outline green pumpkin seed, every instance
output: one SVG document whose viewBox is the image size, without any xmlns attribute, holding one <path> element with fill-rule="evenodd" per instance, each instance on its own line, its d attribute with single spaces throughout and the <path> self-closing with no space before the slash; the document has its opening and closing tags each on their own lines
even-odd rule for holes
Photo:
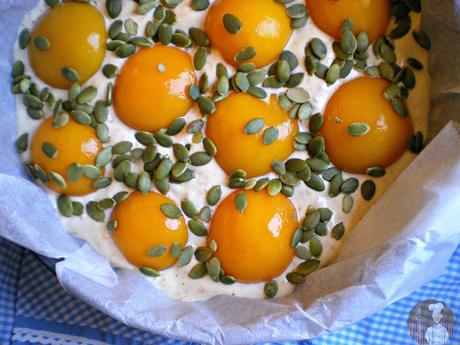
<svg viewBox="0 0 460 345">
<path fill-rule="evenodd" d="M 318 210 L 314 210 L 314 211 L 310 213 L 307 215 L 306 216 L 302 223 L 302 227 L 307 230 L 310 230 L 315 228 L 320 221 L 321 217 L 320 213 Z"/>
<path fill-rule="evenodd" d="M 414 58 L 409 58 L 408 60 L 407 58 L 407 63 L 412 67 L 417 70 L 421 70 L 425 67 L 423 65 L 418 59 Z"/>
<path fill-rule="evenodd" d="M 245 192 L 240 192 L 235 196 L 234 201 L 235 208 L 239 211 L 237 212 L 243 213 L 244 211 L 247 207 L 247 197 Z"/>
<path fill-rule="evenodd" d="M 249 83 L 253 86 L 260 84 L 265 78 L 266 74 L 266 70 L 264 69 L 257 69 L 259 70 L 255 70 L 249 73 L 248 76 Z"/>
<path fill-rule="evenodd" d="M 213 186 L 208 192 L 206 198 L 208 205 L 213 206 L 215 206 L 219 201 L 221 197 L 222 193 L 222 189 L 220 185 L 215 185 L 217 186 Z"/>
<path fill-rule="evenodd" d="M 193 220 L 189 220 L 188 225 L 189 228 L 192 233 L 197 236 L 202 237 L 207 236 L 208 232 L 208 231 L 205 225 L 201 221 L 192 219 Z"/>
<path fill-rule="evenodd" d="M 308 248 L 307 248 L 303 246 L 298 245 L 295 249 L 296 256 L 299 258 L 303 260 L 307 260 L 311 258 Z"/>
<path fill-rule="evenodd" d="M 131 150 L 133 145 L 132 142 L 128 141 L 121 141 L 113 146 L 112 151 L 113 154 L 123 154 L 127 153 Z"/>
<path fill-rule="evenodd" d="M 60 195 L 57 200 L 57 204 L 59 212 L 65 217 L 71 217 L 73 213 L 73 205 L 71 200 L 68 196 L 64 195 Z"/>
<path fill-rule="evenodd" d="M 115 49 L 115 54 L 120 58 L 126 58 L 134 54 L 136 50 L 136 46 L 135 46 L 132 44 L 125 44 L 120 46 Z"/>
<path fill-rule="evenodd" d="M 376 190 L 376 186 L 374 182 L 371 180 L 367 180 L 361 184 L 361 193 L 364 199 L 364 200 L 368 201 L 372 199 L 375 194 Z"/>
<path fill-rule="evenodd" d="M 114 199 L 110 198 L 105 198 L 97 202 L 97 206 L 102 210 L 106 210 L 110 209 L 114 207 L 116 203 Z"/>
<path fill-rule="evenodd" d="M 339 173 L 335 175 L 330 182 L 329 189 L 328 193 L 330 197 L 334 197 L 338 196 L 341 190 L 341 186 L 343 182 L 343 178 L 341 174 Z"/>
<path fill-rule="evenodd" d="M 326 162 L 318 158 L 314 158 L 314 157 L 306 160 L 306 165 L 307 163 L 311 171 L 319 173 L 321 173 L 326 170 L 329 164 Z"/>
<path fill-rule="evenodd" d="M 198 219 L 204 222 L 209 223 L 211 219 L 211 210 L 209 206 L 204 206 L 200 211 L 198 215 Z"/>
<path fill-rule="evenodd" d="M 82 166 L 77 163 L 72 163 L 67 170 L 67 178 L 71 181 L 76 181 L 81 177 L 83 173 L 83 169 Z"/>
<path fill-rule="evenodd" d="M 310 252 L 313 256 L 317 257 L 321 256 L 323 249 L 323 247 L 321 241 L 316 237 L 314 237 L 310 239 L 309 244 L 309 248 Z"/>
<path fill-rule="evenodd" d="M 176 135 L 185 127 L 186 121 L 184 118 L 178 118 L 172 122 L 165 133 L 167 135 L 172 136 Z"/>
<path fill-rule="evenodd" d="M 156 169 L 154 175 L 155 179 L 160 180 L 161 180 L 167 177 L 170 173 L 172 169 L 173 163 L 170 159 L 166 158 L 164 159 L 163 159 Z"/>
<path fill-rule="evenodd" d="M 323 236 L 327 235 L 328 230 L 325 224 L 321 222 L 319 222 L 316 226 L 314 230 L 315 234 L 319 236 Z"/>
<path fill-rule="evenodd" d="M 90 201 L 90 202 L 86 204 L 86 211 L 89 216 L 94 220 L 98 222 L 104 222 L 105 216 L 105 215 L 104 211 L 99 208 L 98 209 L 97 202 L 93 201 Z"/>
<path fill-rule="evenodd" d="M 334 239 L 339 240 L 343 237 L 345 230 L 345 228 L 343 222 L 339 222 L 341 223 L 336 224 L 331 231 L 331 235 Z"/>
<path fill-rule="evenodd" d="M 167 194 L 169 192 L 170 186 L 168 177 L 163 179 L 154 179 L 153 182 L 158 191 L 163 194 Z"/>
<path fill-rule="evenodd" d="M 217 257 L 213 257 L 207 264 L 207 270 L 209 275 L 211 279 L 215 281 L 219 281 L 220 276 L 221 266 L 219 261 Z"/>
<path fill-rule="evenodd" d="M 187 169 L 187 164 L 182 162 L 175 162 L 173 166 L 171 172 L 172 176 L 177 177 L 181 176 Z"/>
<path fill-rule="evenodd" d="M 275 297 L 277 295 L 278 289 L 278 285 L 276 281 L 275 280 L 271 280 L 267 282 L 266 282 L 264 286 L 264 292 L 266 297 L 270 299 Z"/>
<path fill-rule="evenodd" d="M 141 273 L 149 277 L 158 277 L 160 276 L 160 272 L 155 269 L 147 267 L 140 267 L 139 270 Z"/>
<path fill-rule="evenodd" d="M 383 59 L 387 62 L 391 64 L 397 63 L 396 62 L 397 59 L 396 54 L 393 48 L 386 44 L 382 44 L 380 48 L 380 53 Z"/>
<path fill-rule="evenodd" d="M 345 194 L 343 200 L 342 209 L 344 213 L 349 214 L 351 211 L 353 207 L 354 201 L 352 196 L 350 195 L 352 194 Z"/>
<path fill-rule="evenodd" d="M 371 167 L 367 169 L 367 173 L 369 176 L 376 177 L 381 177 L 385 175 L 386 173 L 386 172 L 385 168 L 381 167 Z"/>
<path fill-rule="evenodd" d="M 91 185 L 91 187 L 97 189 L 102 189 L 107 187 L 112 183 L 112 179 L 108 177 L 98 177 Z"/>
<path fill-rule="evenodd" d="M 303 232 L 301 228 L 298 228 L 294 233 L 291 239 L 291 247 L 294 248 L 299 244 L 302 236 Z"/>
<path fill-rule="evenodd" d="M 106 0 L 106 8 L 108 13 L 111 18 L 116 18 L 121 13 L 122 7 L 122 0 Z"/>
<path fill-rule="evenodd" d="M 270 196 L 274 196 L 278 195 L 281 191 L 282 187 L 282 182 L 278 179 L 274 179 L 269 182 L 267 187 L 268 189 L 268 193 Z"/>
<path fill-rule="evenodd" d="M 415 40 L 421 47 L 427 50 L 429 50 L 431 47 L 431 41 L 427 34 L 421 31 L 413 31 L 412 33 Z"/>
<path fill-rule="evenodd" d="M 56 158 L 58 154 L 58 151 L 55 145 L 51 143 L 47 142 L 43 142 L 41 145 L 41 149 L 44 154 L 49 158 Z"/>
<path fill-rule="evenodd" d="M 214 101 L 210 98 L 206 96 L 200 96 L 197 103 L 202 114 L 205 115 L 209 115 L 214 113 L 216 109 L 216 107 Z"/>
<path fill-rule="evenodd" d="M 78 104 L 83 104 L 91 102 L 96 96 L 97 94 L 97 88 L 93 86 L 90 86 L 81 91 L 76 100 Z"/>
<path fill-rule="evenodd" d="M 147 146 L 155 143 L 156 142 L 154 137 L 151 133 L 143 132 L 137 132 L 135 135 L 136 140 L 141 144 Z"/>
<path fill-rule="evenodd" d="M 245 61 L 251 59 L 256 55 L 256 51 L 254 47 L 246 47 L 235 55 L 234 59 L 236 62 L 240 62 Z"/>
<path fill-rule="evenodd" d="M 155 245 L 155 246 L 150 247 L 147 251 L 146 255 L 150 257 L 158 257 L 163 255 L 167 250 L 168 249 L 164 246 Z"/>
<path fill-rule="evenodd" d="M 123 22 L 120 20 L 115 20 L 110 26 L 108 31 L 109 37 L 113 40 L 120 34 L 123 28 Z"/>
<path fill-rule="evenodd" d="M 289 89 L 286 93 L 286 95 L 292 102 L 302 104 L 308 102 L 310 98 L 309 94 L 305 89 L 296 87 L 298 88 L 293 88 Z"/>
<path fill-rule="evenodd" d="M 346 180 L 345 180 L 341 186 L 341 192 L 345 193 L 346 194 L 354 193 L 357 189 L 359 186 L 359 180 L 356 178 L 353 177 Z"/>
<path fill-rule="evenodd" d="M 311 116 L 309 124 L 309 129 L 311 133 L 318 133 L 322 127 L 324 122 L 324 117 L 321 113 L 317 113 L 312 116 Z"/>
<path fill-rule="evenodd" d="M 192 268 L 188 274 L 188 277 L 192 279 L 199 279 L 205 276 L 207 272 L 207 267 L 206 263 L 202 262 L 199 262 L 199 263 L 192 267 Z"/>
<path fill-rule="evenodd" d="M 301 284 L 305 282 L 305 278 L 301 275 L 295 272 L 291 272 L 286 275 L 286 279 L 292 284 L 299 285 L 297 284 Z"/>
<path fill-rule="evenodd" d="M 18 40 L 20 49 L 25 49 L 28 45 L 29 44 L 31 35 L 29 30 L 25 28 L 26 29 L 21 30 L 20 35 L 19 33 L 19 38 Z"/>
<path fill-rule="evenodd" d="M 49 181 L 54 181 L 60 188 L 65 189 L 67 188 L 67 186 L 66 182 L 63 177 L 59 174 L 55 172 L 50 172 L 49 175 Z"/>
<path fill-rule="evenodd" d="M 264 131 L 263 136 L 263 144 L 265 145 L 269 145 L 276 141 L 279 135 L 279 129 L 276 127 L 270 126 Z"/>
<path fill-rule="evenodd" d="M 354 137 L 358 137 L 366 135 L 370 131 L 370 127 L 367 123 L 363 122 L 355 122 L 353 123 L 347 127 L 348 134 Z"/>
<path fill-rule="evenodd" d="M 296 4 L 289 6 L 287 9 L 287 15 L 291 18 L 297 19 L 305 17 L 307 14 L 307 12 L 305 6 L 302 4 Z"/>
<path fill-rule="evenodd" d="M 307 149 L 309 154 L 314 157 L 318 156 L 318 155 L 324 151 L 325 143 L 324 138 L 320 136 L 317 136 L 310 140 L 310 142 L 308 144 Z"/>
<path fill-rule="evenodd" d="M 180 210 L 176 205 L 169 203 L 165 203 L 160 206 L 160 208 L 163 214 L 167 217 L 171 219 L 179 219 L 182 215 L 181 211 Z"/>
<path fill-rule="evenodd" d="M 402 100 L 398 98 L 393 98 L 392 100 L 391 98 L 391 103 L 393 107 L 393 108 L 399 116 L 403 117 L 407 117 L 408 115 L 406 108 Z"/>
<path fill-rule="evenodd" d="M 175 242 L 171 245 L 170 250 L 170 256 L 175 257 L 173 258 L 178 258 L 180 256 L 182 248 L 181 247 L 180 243 Z"/>
<path fill-rule="evenodd" d="M 276 160 L 272 162 L 271 167 L 274 172 L 280 176 L 286 174 L 286 170 L 287 171 L 285 163 L 279 160 Z"/>
<path fill-rule="evenodd" d="M 172 177 L 172 181 L 176 183 L 184 183 L 190 181 L 195 178 L 195 175 L 193 171 L 189 169 L 187 169 L 181 176 L 177 177 Z"/>
<path fill-rule="evenodd" d="M 323 179 L 327 181 L 331 181 L 336 175 L 341 173 L 340 170 L 334 167 L 333 167 L 326 169 L 322 174 Z"/>
<path fill-rule="evenodd" d="M 194 166 L 202 166 L 207 164 L 212 160 L 212 156 L 205 152 L 196 152 L 191 155 L 190 156 L 190 163 Z"/>
<path fill-rule="evenodd" d="M 68 123 L 69 119 L 69 115 L 66 113 L 61 113 L 53 116 L 52 127 L 55 128 L 61 128 L 65 126 Z"/>
<path fill-rule="evenodd" d="M 357 37 L 357 46 L 356 51 L 359 53 L 366 52 L 369 46 L 369 40 L 368 36 L 366 32 L 360 32 Z"/>
<path fill-rule="evenodd" d="M 81 167 L 82 171 L 82 175 L 88 178 L 92 179 L 96 179 L 100 177 L 101 176 L 100 171 L 100 169 L 95 166 L 91 165 L 82 165 Z"/>
<path fill-rule="evenodd" d="M 96 134 L 101 143 L 107 143 L 109 140 L 109 133 L 108 127 L 104 124 L 97 124 L 96 129 Z"/>
<path fill-rule="evenodd" d="M 83 215 L 84 211 L 84 207 L 82 203 L 74 201 L 73 203 L 72 201 L 72 206 L 73 210 L 72 215 L 75 216 L 79 216 Z"/>
<path fill-rule="evenodd" d="M 178 263 L 178 267 L 182 267 L 185 266 L 190 263 L 194 253 L 193 247 L 190 245 L 184 248 L 179 256 Z"/>
<path fill-rule="evenodd" d="M 307 163 L 302 159 L 296 158 L 292 158 L 287 161 L 286 160 L 285 166 L 287 171 L 295 173 L 300 171 L 306 168 Z"/>
<path fill-rule="evenodd" d="M 124 201 L 128 197 L 129 193 L 124 191 L 116 193 L 113 197 L 113 200 L 118 204 Z"/>
<path fill-rule="evenodd" d="M 198 28 L 193 27 L 189 29 L 189 34 L 192 40 L 197 46 L 202 47 L 208 47 L 210 44 L 209 40 L 206 33 L 202 30 Z"/>
<path fill-rule="evenodd" d="M 327 48 L 323 41 L 321 39 L 314 37 L 309 43 L 309 47 L 310 47 L 312 52 L 318 59 L 322 59 L 326 57 L 327 53 Z"/>
<path fill-rule="evenodd" d="M 333 84 L 338 80 L 340 76 L 341 70 L 340 66 L 337 64 L 332 64 L 330 68 L 327 71 L 325 76 L 325 80 L 328 85 L 332 85 Z"/>
<path fill-rule="evenodd" d="M 139 3 L 139 5 L 136 10 L 136 13 L 140 15 L 144 15 L 151 11 L 156 5 L 156 1 L 152 0 L 150 1 L 146 1 Z"/>
<path fill-rule="evenodd" d="M 260 88 L 261 87 L 250 86 L 247 92 L 251 95 L 257 98 L 262 99 L 266 98 L 267 96 L 267 94 L 264 89 Z"/>
<path fill-rule="evenodd" d="M 320 264 L 320 260 L 314 259 L 309 259 L 297 266 L 296 271 L 299 274 L 305 277 L 313 272 L 318 268 Z"/>
<path fill-rule="evenodd" d="M 110 64 L 105 64 L 102 70 L 105 77 L 111 79 L 109 78 L 113 78 L 119 75 L 120 74 L 120 70 L 116 65 Z"/>
<path fill-rule="evenodd" d="M 269 184 L 270 180 L 267 178 L 262 178 L 257 181 L 255 187 L 254 185 L 254 189 L 257 193 L 258 192 L 262 190 Z"/>
<path fill-rule="evenodd" d="M 47 37 L 41 36 L 36 36 L 33 41 L 34 43 L 34 45 L 38 50 L 45 51 L 51 48 L 51 43 Z"/>
<path fill-rule="evenodd" d="M 28 144 L 29 134 L 27 133 L 25 133 L 20 136 L 19 136 L 15 142 L 16 151 L 19 153 L 25 152 L 27 150 Z"/>
<path fill-rule="evenodd" d="M 199 71 L 200 70 L 204 67 L 207 61 L 208 53 L 208 49 L 205 47 L 199 47 L 196 51 L 195 55 L 194 56 L 194 65 L 195 69 Z"/>
<path fill-rule="evenodd" d="M 316 191 L 317 191 L 321 192 L 325 190 L 325 186 L 323 180 L 318 176 L 314 174 L 311 174 L 310 178 L 306 183 L 304 179 L 304 181 L 307 186 Z"/>
<path fill-rule="evenodd" d="M 207 138 L 204 138 L 203 141 L 203 147 L 208 154 L 212 156 L 215 156 L 217 153 L 217 148 L 211 139 Z"/>
<path fill-rule="evenodd" d="M 285 60 L 279 60 L 277 64 L 276 65 L 276 75 L 278 79 L 281 83 L 284 83 L 288 81 L 291 71 L 289 63 Z"/>
<path fill-rule="evenodd" d="M 152 186 L 152 182 L 150 176 L 146 171 L 140 173 L 138 179 L 137 184 L 137 188 L 141 193 L 146 194 L 150 192 Z"/>
<path fill-rule="evenodd" d="M 96 158 L 96 166 L 97 168 L 101 168 L 109 164 L 112 159 L 113 155 L 112 152 L 112 148 L 110 145 L 99 152 Z"/>
<path fill-rule="evenodd" d="M 231 34 L 236 34 L 241 31 L 242 27 L 242 25 L 239 19 L 235 16 L 231 14 L 228 13 L 223 16 L 223 23 L 225 30 Z"/>
<path fill-rule="evenodd" d="M 193 202 L 186 198 L 187 199 L 182 200 L 181 205 L 182 210 L 187 216 L 188 217 L 192 219 L 198 216 L 198 212 Z"/>
<path fill-rule="evenodd" d="M 345 54 L 352 55 L 356 51 L 358 44 L 356 38 L 351 30 L 344 30 L 346 31 L 342 31 L 341 36 L 340 46 L 343 51 Z"/>
<path fill-rule="evenodd" d="M 42 110 L 44 106 L 43 102 L 37 97 L 30 94 L 26 94 L 23 98 L 23 102 L 26 107 L 37 110 Z"/>
<path fill-rule="evenodd" d="M 206 247 L 201 246 L 203 247 L 198 247 L 195 251 L 194 255 L 197 261 L 201 263 L 205 263 L 206 262 L 212 257 L 213 253 L 211 249 Z"/>
<path fill-rule="evenodd" d="M 72 82 L 78 82 L 80 79 L 79 73 L 74 69 L 69 67 L 64 67 L 61 69 L 61 73 L 62 75 L 67 81 Z"/>
<path fill-rule="evenodd" d="M 239 65 L 238 64 L 237 71 L 239 72 L 248 73 L 254 70 L 255 70 L 256 67 L 254 63 L 250 62 L 245 62 L 247 63 L 243 63 Z"/>
<path fill-rule="evenodd" d="M 202 11 L 206 10 L 209 6 L 210 4 L 209 0 L 192 0 L 190 5 L 193 10 L 196 11 Z"/>
</svg>

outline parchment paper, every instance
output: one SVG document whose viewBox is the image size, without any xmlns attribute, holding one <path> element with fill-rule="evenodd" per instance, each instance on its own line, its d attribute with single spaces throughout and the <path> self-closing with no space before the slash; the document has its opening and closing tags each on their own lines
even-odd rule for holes
<svg viewBox="0 0 460 345">
<path fill-rule="evenodd" d="M 460 2 L 433 0 L 424 2 L 424 29 L 432 38 L 431 62 L 433 111 L 429 121 L 431 139 L 448 124 L 415 161 L 397 180 L 355 229 L 345 244 L 336 263 L 312 274 L 305 284 L 288 297 L 271 300 L 254 300 L 225 296 L 220 296 L 206 302 L 188 303 L 169 300 L 136 273 L 123 270 L 114 271 L 106 259 L 97 254 L 88 246 L 67 233 L 43 191 L 26 177 L 13 144 L 16 138 L 15 99 L 10 93 L 10 71 L 12 60 L 12 47 L 16 39 L 17 29 L 25 13 L 36 4 L 36 0 L 1 0 L 0 5 L 0 31 L 2 35 L 2 48 L 0 52 L 0 114 L 2 121 L 0 132 L 0 235 L 12 241 L 46 256 L 66 259 L 57 265 L 57 275 L 64 288 L 96 308 L 129 325 L 167 336 L 200 343 L 227 344 L 296 340 L 315 337 L 341 328 L 377 312 L 394 301 L 406 296 L 441 273 L 460 240 L 460 127 L 448 120 L 460 120 L 460 62 L 458 56 L 460 49 Z"/>
</svg>

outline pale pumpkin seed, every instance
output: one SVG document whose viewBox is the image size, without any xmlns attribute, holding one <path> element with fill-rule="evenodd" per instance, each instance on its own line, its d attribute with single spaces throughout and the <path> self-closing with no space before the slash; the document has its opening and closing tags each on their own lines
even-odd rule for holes
<svg viewBox="0 0 460 345">
<path fill-rule="evenodd" d="M 350 195 L 352 194 L 345 194 L 343 198 L 343 200 L 342 209 L 344 213 L 349 214 L 351 211 L 353 207 L 354 201 L 352 196 Z"/>
<path fill-rule="evenodd" d="M 232 14 L 226 13 L 223 17 L 223 23 L 225 30 L 231 34 L 236 34 L 241 31 L 242 27 L 242 24 L 238 18 Z"/>
<path fill-rule="evenodd" d="M 289 89 L 286 93 L 286 95 L 292 102 L 301 104 L 306 103 L 310 99 L 310 95 L 309 94 L 305 89 L 297 87 L 298 88 L 293 88 Z"/>
<path fill-rule="evenodd" d="M 355 122 L 353 123 L 347 127 L 347 130 L 350 135 L 354 137 L 358 137 L 366 135 L 370 131 L 370 127 L 367 123 L 363 122 Z"/>
<path fill-rule="evenodd" d="M 190 263 L 194 253 L 193 247 L 190 245 L 184 248 L 179 256 L 178 261 L 178 267 L 182 267 L 185 266 Z"/>
<path fill-rule="evenodd" d="M 158 257 L 163 255 L 167 250 L 168 249 L 164 246 L 155 245 L 155 246 L 150 247 L 147 251 L 146 255 L 150 257 Z"/>
<path fill-rule="evenodd" d="M 197 236 L 202 237 L 207 236 L 208 232 L 208 231 L 205 225 L 201 221 L 192 219 L 193 220 L 189 220 L 188 225 L 189 228 L 192 233 Z"/>
<path fill-rule="evenodd" d="M 43 36 L 36 36 L 33 41 L 34 43 L 34 45 L 38 50 L 45 51 L 51 48 L 51 43 L 47 37 Z"/>
<path fill-rule="evenodd" d="M 214 113 L 216 109 L 216 107 L 214 101 L 210 98 L 206 96 L 200 96 L 197 102 L 198 106 L 200 110 L 203 115 L 209 115 Z"/>
<path fill-rule="evenodd" d="M 240 192 L 235 196 L 234 201 L 235 208 L 239 211 L 237 212 L 243 213 L 244 211 L 247 207 L 247 197 L 245 192 Z"/>
<path fill-rule="evenodd" d="M 271 280 L 267 282 L 266 282 L 264 286 L 264 292 L 266 297 L 270 299 L 275 297 L 278 291 L 278 285 L 276 281 L 277 280 Z"/>
<path fill-rule="evenodd" d="M 160 272 L 155 269 L 147 267 L 140 267 L 139 270 L 141 273 L 149 277 L 158 277 L 160 276 Z"/>
<path fill-rule="evenodd" d="M 98 222 L 104 222 L 105 216 L 105 215 L 104 211 L 99 208 L 98 209 L 97 202 L 93 201 L 91 201 L 86 204 L 86 211 L 89 216 L 94 220 Z"/>
<path fill-rule="evenodd" d="M 156 5 L 156 1 L 152 0 L 148 1 L 146 1 L 140 2 L 138 8 L 137 6 L 136 12 L 137 14 L 144 15 L 151 11 Z"/>
<path fill-rule="evenodd" d="M 275 142 L 277 139 L 279 135 L 279 129 L 276 127 L 270 126 L 264 131 L 263 136 L 263 144 L 265 145 L 269 145 Z"/>
<path fill-rule="evenodd" d="M 247 134 L 256 134 L 261 131 L 264 126 L 265 122 L 263 118 L 255 118 L 247 122 L 244 128 L 244 132 Z"/>
<path fill-rule="evenodd" d="M 150 190 L 152 186 L 152 182 L 150 176 L 147 172 L 144 171 L 139 174 L 139 175 L 137 183 L 137 187 L 140 192 L 144 194 L 147 194 Z"/>
<path fill-rule="evenodd" d="M 112 152 L 112 148 L 110 145 L 99 152 L 96 158 L 96 167 L 101 168 L 109 164 L 112 159 L 113 155 Z"/>
<path fill-rule="evenodd" d="M 170 256 L 175 257 L 173 258 L 178 258 L 180 256 L 182 248 L 181 247 L 180 243 L 175 242 L 171 245 L 170 250 Z"/>
<path fill-rule="evenodd" d="M 64 67 L 61 69 L 61 73 L 62 75 L 67 81 L 72 82 L 78 82 L 80 79 L 79 73 L 74 69 L 70 67 Z"/>
<path fill-rule="evenodd" d="M 71 217 L 73 213 L 73 205 L 71 200 L 68 196 L 64 195 L 60 195 L 57 200 L 57 204 L 59 212 L 65 217 Z"/>
</svg>

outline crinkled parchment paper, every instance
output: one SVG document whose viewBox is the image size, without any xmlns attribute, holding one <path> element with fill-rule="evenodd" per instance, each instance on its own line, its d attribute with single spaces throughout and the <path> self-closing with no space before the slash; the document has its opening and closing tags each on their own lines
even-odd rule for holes
<svg viewBox="0 0 460 345">
<path fill-rule="evenodd" d="M 433 110 L 429 122 L 431 143 L 397 180 L 355 229 L 346 242 L 336 263 L 314 273 L 289 297 L 271 300 L 251 300 L 226 296 L 220 296 L 206 302 L 188 303 L 169 300 L 136 273 L 122 270 L 113 271 L 107 260 L 65 231 L 45 193 L 25 176 L 21 163 L 12 143 L 16 138 L 15 99 L 10 93 L 10 71 L 12 60 L 12 49 L 19 25 L 25 13 L 33 7 L 37 0 L 1 0 L 0 5 L 0 30 L 3 39 L 0 54 L 0 139 L 0 235 L 10 240 L 46 256 L 67 259 L 57 265 L 58 278 L 66 289 L 89 304 L 129 325 L 171 337 L 204 343 L 241 343 L 306 339 L 339 329 L 368 316 L 412 292 L 441 273 L 460 240 L 460 126 L 448 121 L 460 119 L 460 62 L 458 56 L 460 49 L 460 4 L 450 1 L 433 0 L 424 2 L 424 27 L 432 39 L 431 61 Z"/>
</svg>

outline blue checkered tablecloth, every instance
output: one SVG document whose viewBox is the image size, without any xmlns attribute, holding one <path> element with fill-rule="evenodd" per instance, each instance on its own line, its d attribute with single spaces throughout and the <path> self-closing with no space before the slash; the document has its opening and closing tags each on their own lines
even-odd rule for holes
<svg viewBox="0 0 460 345">
<path fill-rule="evenodd" d="M 80 301 L 63 290 L 52 272 L 41 263 L 34 254 L 29 251 L 0 238 L 0 345 L 48 344 L 55 345 L 131 345 L 164 344 L 181 345 L 187 343 L 166 338 L 128 327 L 112 319 Z M 364 344 L 417 344 L 410 335 L 407 323 L 410 311 L 419 301 L 434 300 L 442 302 L 452 310 L 456 318 L 452 333 L 447 344 L 460 344 L 460 247 L 458 247 L 444 273 L 437 279 L 427 284 L 411 295 L 391 305 L 379 313 L 340 331 L 322 337 L 293 344 L 351 344 L 355 345 Z"/>
</svg>

